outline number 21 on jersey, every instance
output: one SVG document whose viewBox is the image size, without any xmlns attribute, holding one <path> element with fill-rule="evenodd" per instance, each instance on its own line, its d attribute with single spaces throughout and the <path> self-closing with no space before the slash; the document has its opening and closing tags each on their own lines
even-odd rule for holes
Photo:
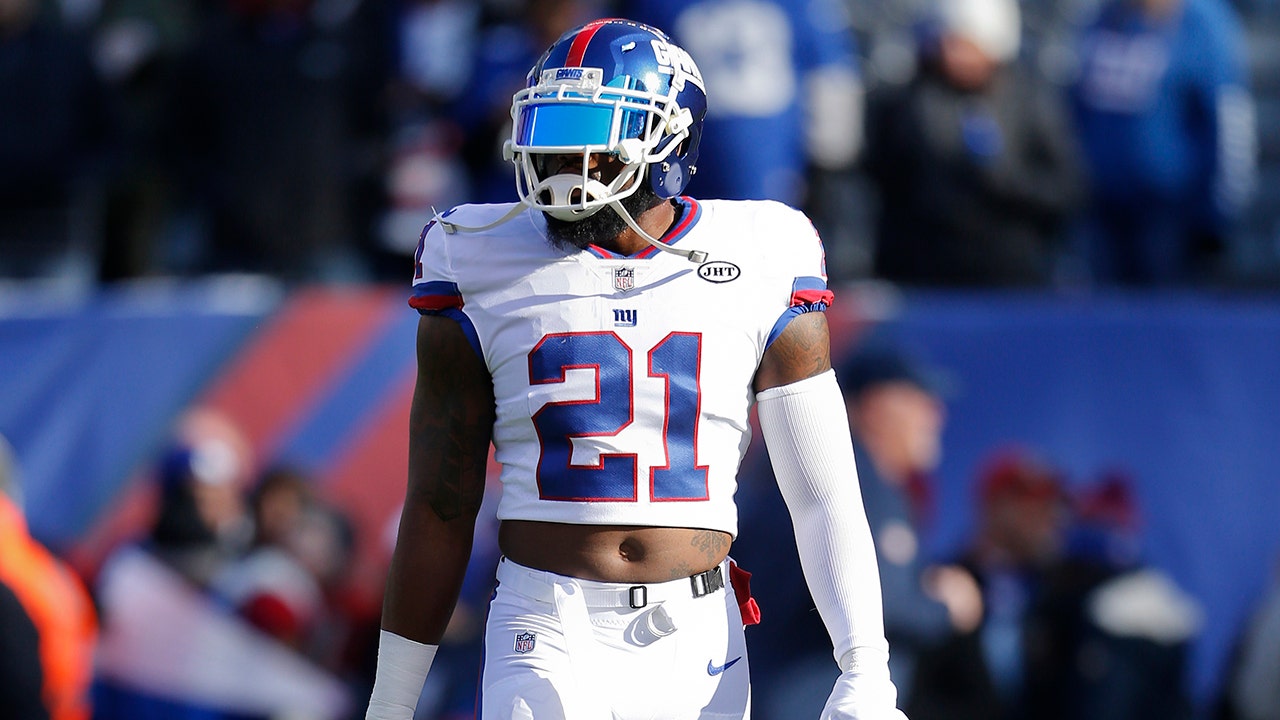
<svg viewBox="0 0 1280 720">
<path fill-rule="evenodd" d="M 593 465 L 573 464 L 573 439 L 616 435 L 635 423 L 635 352 L 616 334 L 605 331 L 548 334 L 529 352 L 529 381 L 533 386 L 565 382 L 568 369 L 585 369 L 595 373 L 595 397 L 591 398 L 547 402 L 531 417 L 541 445 L 536 475 L 541 499 L 577 501 L 637 501 L 639 488 L 637 453 L 602 453 Z M 700 416 L 700 384 L 701 334 L 672 332 L 646 352 L 644 373 L 665 383 L 664 402 L 660 431 L 666 464 L 652 467 L 647 480 L 653 501 L 695 501 L 708 499 L 707 467 L 697 465 L 695 444 Z"/>
</svg>

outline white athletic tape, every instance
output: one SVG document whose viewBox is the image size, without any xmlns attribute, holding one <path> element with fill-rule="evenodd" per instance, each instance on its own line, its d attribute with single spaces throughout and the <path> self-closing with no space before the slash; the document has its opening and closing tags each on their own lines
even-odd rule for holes
<svg viewBox="0 0 1280 720">
<path fill-rule="evenodd" d="M 383 629 L 380 633 L 375 681 L 365 720 L 412 720 L 424 682 L 439 646 L 417 642 Z"/>
</svg>

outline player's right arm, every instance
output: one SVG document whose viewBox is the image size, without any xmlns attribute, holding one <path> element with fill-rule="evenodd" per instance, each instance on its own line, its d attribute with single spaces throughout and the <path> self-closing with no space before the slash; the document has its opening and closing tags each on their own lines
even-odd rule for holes
<svg viewBox="0 0 1280 720">
<path fill-rule="evenodd" d="M 420 317 L 417 339 L 418 374 L 411 408 L 408 486 L 386 586 L 377 674 L 367 717 L 371 720 L 410 720 L 427 671 L 456 604 L 471 553 L 476 519 L 483 496 L 488 452 L 494 421 L 494 396 L 490 374 L 455 320 L 437 314 Z"/>
</svg>

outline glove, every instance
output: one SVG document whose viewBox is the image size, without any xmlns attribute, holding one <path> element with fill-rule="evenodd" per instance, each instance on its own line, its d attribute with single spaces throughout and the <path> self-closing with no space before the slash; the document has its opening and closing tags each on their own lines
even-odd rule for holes
<svg viewBox="0 0 1280 720">
<path fill-rule="evenodd" d="M 820 720 L 907 720 L 906 715 L 896 708 L 896 689 L 887 677 L 887 670 L 883 678 L 851 671 L 843 671 L 838 678 L 820 716 Z"/>
</svg>

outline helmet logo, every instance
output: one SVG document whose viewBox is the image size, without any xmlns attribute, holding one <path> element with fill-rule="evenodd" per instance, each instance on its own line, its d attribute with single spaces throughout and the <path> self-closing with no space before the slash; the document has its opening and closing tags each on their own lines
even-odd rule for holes
<svg viewBox="0 0 1280 720">
<path fill-rule="evenodd" d="M 602 83 L 603 70 L 596 68 L 571 67 L 563 67 L 559 68 L 550 68 L 543 71 L 541 83 L 545 85 L 556 85 L 567 86 L 584 91 L 589 91 L 599 87 Z"/>
<path fill-rule="evenodd" d="M 684 90 L 686 82 L 690 82 L 700 89 L 705 91 L 701 74 L 691 56 L 683 49 L 659 39 L 652 39 L 651 42 L 659 72 L 672 75 L 671 86 L 678 92 Z"/>
</svg>

